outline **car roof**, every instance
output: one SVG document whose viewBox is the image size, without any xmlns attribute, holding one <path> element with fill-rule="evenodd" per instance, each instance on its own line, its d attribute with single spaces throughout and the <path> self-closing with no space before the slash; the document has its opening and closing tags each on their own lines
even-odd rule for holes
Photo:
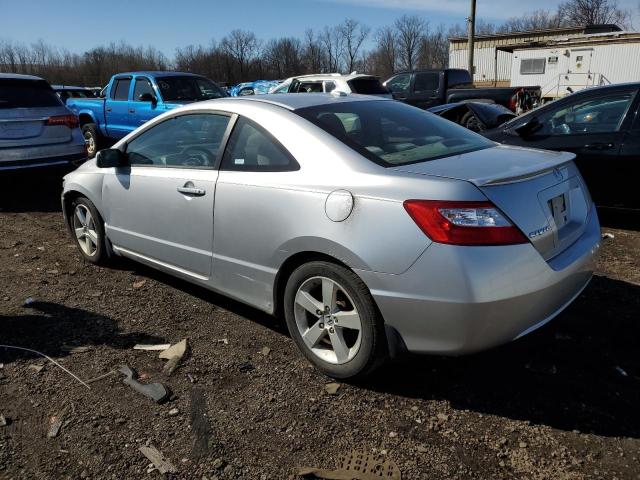
<svg viewBox="0 0 640 480">
<path fill-rule="evenodd" d="M 200 102 L 199 104 L 209 103 L 212 105 L 219 105 L 223 103 L 250 102 L 269 104 L 281 107 L 293 111 L 309 107 L 330 104 L 355 102 L 370 101 L 394 101 L 392 99 L 355 94 L 347 94 L 340 92 L 339 94 L 327 93 L 309 93 L 278 95 L 267 94 L 241 97 L 228 97 Z"/>
<path fill-rule="evenodd" d="M 347 81 L 358 78 L 376 78 L 374 75 L 366 74 L 353 73 L 349 74 L 340 74 L 332 73 L 334 74 L 329 74 L 305 75 L 297 77 L 293 77 L 293 79 L 308 80 L 334 80 L 339 79 Z"/>
<path fill-rule="evenodd" d="M 90 88 L 86 87 L 77 86 L 65 85 L 52 85 L 53 90 L 90 90 Z"/>
<path fill-rule="evenodd" d="M 584 88 L 570 95 L 587 94 L 590 92 L 605 92 L 609 90 L 635 88 L 637 89 L 640 88 L 640 82 L 626 82 L 624 83 L 620 83 Z M 570 96 L 568 95 L 562 98 L 567 98 Z"/>
<path fill-rule="evenodd" d="M 203 77 L 202 75 L 192 74 L 194 73 L 171 71 L 133 71 L 129 72 L 124 72 L 114 75 L 118 77 L 130 75 L 146 75 L 158 77 L 183 76 Z"/>
<path fill-rule="evenodd" d="M 0 73 L 0 79 L 5 79 L 26 80 L 44 80 L 43 78 L 31 75 L 18 74 L 12 73 Z"/>
</svg>

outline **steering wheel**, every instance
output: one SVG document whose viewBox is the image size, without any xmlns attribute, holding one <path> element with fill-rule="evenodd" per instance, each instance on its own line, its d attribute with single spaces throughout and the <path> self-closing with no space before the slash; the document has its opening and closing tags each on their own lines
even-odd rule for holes
<svg viewBox="0 0 640 480">
<path fill-rule="evenodd" d="M 205 166 L 212 166 L 215 162 L 215 157 L 210 150 L 209 151 L 206 147 L 192 146 L 185 149 L 181 154 L 189 157 L 183 161 L 183 165 L 188 166 L 198 167 Z"/>
</svg>

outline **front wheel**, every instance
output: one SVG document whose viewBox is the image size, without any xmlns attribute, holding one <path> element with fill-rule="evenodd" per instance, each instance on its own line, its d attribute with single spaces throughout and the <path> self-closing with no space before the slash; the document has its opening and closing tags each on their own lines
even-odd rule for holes
<svg viewBox="0 0 640 480">
<path fill-rule="evenodd" d="M 293 272 L 286 285 L 284 303 L 285 315 L 290 335 L 308 360 L 326 375 L 337 378 L 353 378 L 366 376 L 383 363 L 387 356 L 383 325 L 372 297 L 363 281 L 351 271 L 343 267 L 329 262 L 317 261 L 302 265 Z"/>
<path fill-rule="evenodd" d="M 106 262 L 108 256 L 106 250 L 105 243 L 104 224 L 98 212 L 92 202 L 84 197 L 78 197 L 73 202 L 71 208 L 71 217 L 69 221 L 76 245 L 84 258 L 88 261 L 95 264 L 101 264 Z"/>
<path fill-rule="evenodd" d="M 483 130 L 481 123 L 478 120 L 476 116 L 473 112 L 469 111 L 463 115 L 462 120 L 461 118 L 460 124 L 470 130 L 475 132 L 479 132 Z"/>
</svg>

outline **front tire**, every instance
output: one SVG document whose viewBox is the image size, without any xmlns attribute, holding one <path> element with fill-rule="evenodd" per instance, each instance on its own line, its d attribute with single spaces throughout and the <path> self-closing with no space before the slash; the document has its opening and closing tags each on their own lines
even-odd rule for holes
<svg viewBox="0 0 640 480">
<path fill-rule="evenodd" d="M 89 159 L 95 157 L 100 146 L 100 139 L 97 127 L 94 123 L 88 123 L 82 126 L 82 134 L 84 138 L 87 150 L 87 155 Z"/>
<path fill-rule="evenodd" d="M 298 267 L 289 278 L 285 289 L 284 302 L 285 317 L 291 337 L 308 360 L 323 373 L 331 377 L 342 379 L 349 379 L 361 378 L 371 373 L 387 359 L 387 352 L 383 324 L 368 288 L 356 274 L 341 266 L 326 261 L 314 261 Z"/>
<path fill-rule="evenodd" d="M 479 132 L 483 130 L 482 126 L 473 112 L 469 111 L 470 112 L 465 113 L 462 118 L 460 124 L 470 130 L 475 132 Z"/>
<path fill-rule="evenodd" d="M 78 197 L 72 202 L 71 209 L 71 214 L 69 220 L 71 229 L 76 245 L 84 259 L 95 264 L 103 264 L 107 262 L 108 258 L 105 241 L 104 224 L 100 215 L 92 202 L 85 197 Z"/>
</svg>

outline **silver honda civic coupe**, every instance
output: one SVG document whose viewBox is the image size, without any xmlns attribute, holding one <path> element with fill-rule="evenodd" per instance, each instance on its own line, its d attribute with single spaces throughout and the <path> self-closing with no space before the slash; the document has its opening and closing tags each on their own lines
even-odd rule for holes
<svg viewBox="0 0 640 480">
<path fill-rule="evenodd" d="M 84 259 L 94 263 L 107 262 L 115 256 L 127 257 L 221 293 L 272 314 L 285 316 L 291 336 L 304 355 L 321 371 L 338 379 L 367 375 L 387 359 L 404 351 L 448 355 L 476 352 L 519 338 L 546 323 L 571 303 L 589 282 L 600 241 L 600 228 L 593 202 L 570 154 L 500 146 L 442 118 L 392 100 L 339 93 L 215 99 L 182 107 L 155 118 L 65 177 L 62 199 L 65 219 Z"/>
</svg>

